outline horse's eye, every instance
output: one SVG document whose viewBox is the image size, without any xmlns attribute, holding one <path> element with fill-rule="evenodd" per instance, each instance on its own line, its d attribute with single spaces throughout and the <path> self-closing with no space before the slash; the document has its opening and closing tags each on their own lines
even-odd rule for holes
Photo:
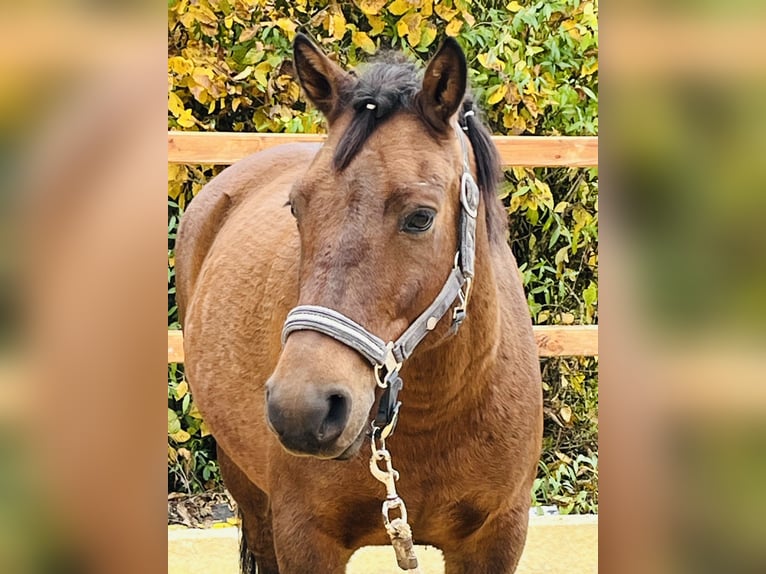
<svg viewBox="0 0 766 574">
<path fill-rule="evenodd" d="M 289 202 L 289 205 L 291 213 L 294 218 L 297 218 L 297 212 L 295 206 L 292 202 Z"/>
<path fill-rule="evenodd" d="M 420 208 L 408 215 L 404 220 L 402 227 L 402 231 L 415 234 L 424 232 L 431 228 L 436 214 L 434 210 L 426 208 Z"/>
</svg>

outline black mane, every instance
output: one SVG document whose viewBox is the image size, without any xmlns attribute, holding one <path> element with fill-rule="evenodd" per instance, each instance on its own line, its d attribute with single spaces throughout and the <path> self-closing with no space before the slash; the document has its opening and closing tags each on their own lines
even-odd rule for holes
<svg viewBox="0 0 766 574">
<path fill-rule="evenodd" d="M 401 54 L 394 52 L 388 52 L 378 56 L 375 60 L 364 67 L 353 87 L 341 97 L 355 112 L 349 126 L 341 137 L 334 154 L 333 163 L 335 169 L 341 171 L 347 167 L 377 127 L 399 110 L 410 111 L 420 115 L 417 110 L 416 97 L 422 86 L 422 70 L 414 63 Z M 465 97 L 459 111 L 458 120 L 473 149 L 477 170 L 477 182 L 485 202 L 487 226 L 490 239 L 504 241 L 507 224 L 505 213 L 496 197 L 501 168 L 498 152 L 491 139 L 491 134 L 478 117 L 479 110 L 475 108 L 471 95 Z"/>
</svg>

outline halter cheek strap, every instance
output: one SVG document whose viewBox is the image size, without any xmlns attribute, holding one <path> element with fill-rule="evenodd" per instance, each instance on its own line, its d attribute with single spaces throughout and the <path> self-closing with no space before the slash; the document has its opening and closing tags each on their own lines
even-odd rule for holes
<svg viewBox="0 0 766 574">
<path fill-rule="evenodd" d="M 393 432 L 401 403 L 396 398 L 403 384 L 399 374 L 403 362 L 411 356 L 417 346 L 457 302 L 452 311 L 451 332 L 456 332 L 466 317 L 466 310 L 474 276 L 476 219 L 479 202 L 479 190 L 470 171 L 467 147 L 462 130 L 455 128 L 463 154 L 463 170 L 460 187 L 460 209 L 459 239 L 454 265 L 441 290 L 429 307 L 419 315 L 398 339 L 387 343 L 351 319 L 339 312 L 323 306 L 303 305 L 293 308 L 288 314 L 282 330 L 282 344 L 293 331 L 310 330 L 329 336 L 355 350 L 368 360 L 373 367 L 377 384 L 385 390 L 380 400 L 373 426 L 373 433 L 380 432 L 383 440 Z"/>
</svg>

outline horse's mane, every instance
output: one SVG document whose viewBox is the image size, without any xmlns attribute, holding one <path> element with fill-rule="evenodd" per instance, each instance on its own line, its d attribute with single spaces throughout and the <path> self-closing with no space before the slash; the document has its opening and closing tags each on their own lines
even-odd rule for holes
<svg viewBox="0 0 766 574">
<path fill-rule="evenodd" d="M 395 52 L 384 52 L 362 68 L 357 80 L 349 90 L 340 97 L 354 110 L 354 115 L 348 127 L 338 142 L 333 159 L 335 169 L 343 171 L 354 158 L 377 127 L 399 110 L 409 111 L 421 117 L 416 102 L 416 97 L 422 86 L 422 70 L 402 54 Z M 506 217 L 496 197 L 501 168 L 498 152 L 492 141 L 490 132 L 478 117 L 479 111 L 475 108 L 472 96 L 468 94 L 463 101 L 458 114 L 458 121 L 468 138 L 473 149 L 477 168 L 477 183 L 485 200 L 487 226 L 490 239 L 504 242 L 507 223 Z"/>
</svg>

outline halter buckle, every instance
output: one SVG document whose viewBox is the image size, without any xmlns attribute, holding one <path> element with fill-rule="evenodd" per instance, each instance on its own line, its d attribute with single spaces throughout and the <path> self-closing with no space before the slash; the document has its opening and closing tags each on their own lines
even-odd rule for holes
<svg viewBox="0 0 766 574">
<path fill-rule="evenodd" d="M 459 327 L 467 316 L 467 307 L 470 297 L 473 279 L 472 277 L 466 277 L 464 285 L 458 293 L 459 303 L 453 310 L 452 319 L 453 317 L 452 328 L 453 332 L 456 332 Z"/>
<path fill-rule="evenodd" d="M 374 367 L 374 374 L 377 386 L 384 389 L 388 387 L 389 381 L 394 374 L 398 373 L 401 368 L 402 363 L 397 360 L 393 350 L 394 348 L 394 342 L 389 342 L 386 346 L 386 352 L 383 364 L 376 364 Z M 381 379 L 381 371 L 385 368 L 385 374 Z"/>
</svg>

